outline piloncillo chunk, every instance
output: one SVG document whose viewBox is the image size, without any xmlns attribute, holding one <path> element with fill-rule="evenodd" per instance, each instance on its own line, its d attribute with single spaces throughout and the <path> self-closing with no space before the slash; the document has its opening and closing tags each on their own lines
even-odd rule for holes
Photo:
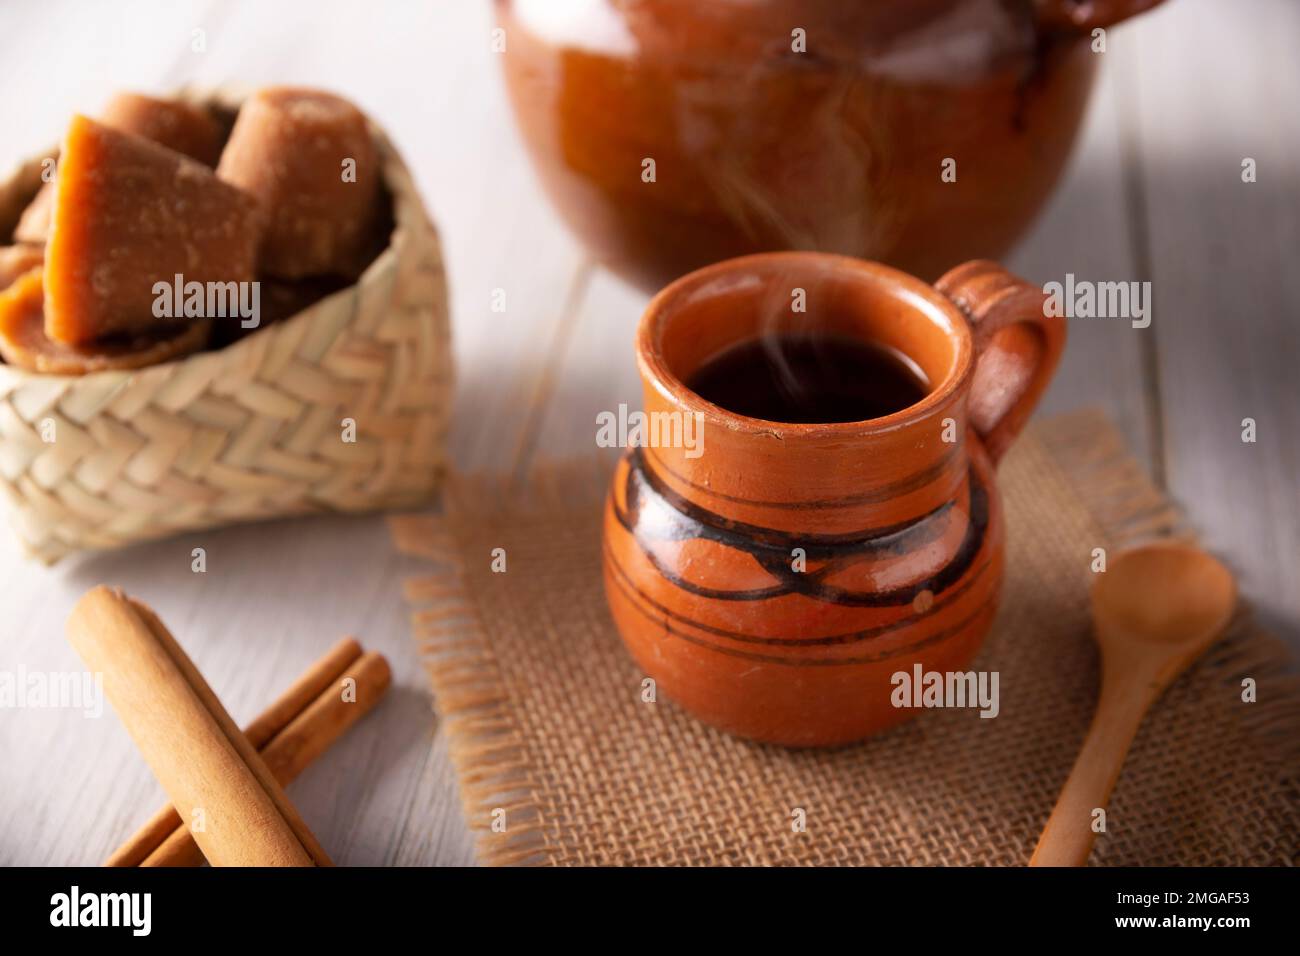
<svg viewBox="0 0 1300 956">
<path fill-rule="evenodd" d="M 107 340 L 86 350 L 51 340 L 44 331 L 42 272 L 39 266 L 22 276 L 0 295 L 0 356 L 10 365 L 31 371 L 60 375 L 80 375 L 98 371 L 138 369 L 167 361 L 198 350 L 206 344 L 212 323 L 205 319 L 171 330 L 164 335 L 145 335 Z"/>
<path fill-rule="evenodd" d="M 259 199 L 268 217 L 259 260 L 264 273 L 284 279 L 327 274 L 354 275 L 359 272 L 370 249 L 380 212 L 380 189 L 377 151 L 363 114 L 347 100 L 321 91 L 284 87 L 259 90 L 242 105 L 218 166 L 218 175 Z"/>
<path fill-rule="evenodd" d="M 181 100 L 161 99 L 135 93 L 125 92 L 114 96 L 104 109 L 100 120 L 107 126 L 138 135 L 192 158 L 214 169 L 221 154 L 224 135 L 221 125 L 207 109 Z"/>
<path fill-rule="evenodd" d="M 110 127 L 138 135 L 190 157 L 210 167 L 215 167 L 221 152 L 224 133 L 221 125 L 205 108 L 179 100 L 160 99 L 134 93 L 119 93 L 111 99 L 101 115 L 101 122 Z M 53 208 L 55 183 L 49 182 L 42 187 L 23 214 L 14 232 L 14 237 L 18 242 L 43 244 L 47 239 Z"/>
<path fill-rule="evenodd" d="M 44 251 L 41 247 L 19 245 L 0 247 L 0 292 L 12 284 L 21 276 L 42 265 L 44 258 Z"/>
<path fill-rule="evenodd" d="M 262 218 L 256 201 L 193 159 L 135 135 L 116 130 L 82 116 L 74 117 L 63 143 L 53 220 L 45 261 L 45 333 L 56 342 L 81 346 L 113 335 L 131 335 L 154 331 L 161 321 L 155 314 L 155 283 L 172 284 L 177 274 L 186 282 L 251 282 L 255 277 L 256 251 L 261 235 Z"/>
</svg>

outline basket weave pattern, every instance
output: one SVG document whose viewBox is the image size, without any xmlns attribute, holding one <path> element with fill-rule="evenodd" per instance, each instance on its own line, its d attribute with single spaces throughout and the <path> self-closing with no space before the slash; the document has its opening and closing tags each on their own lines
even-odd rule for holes
<svg viewBox="0 0 1300 956">
<path fill-rule="evenodd" d="M 390 244 L 356 283 L 285 321 L 267 326 L 225 348 L 134 372 L 104 372 L 78 377 L 40 375 L 0 364 L 0 479 L 18 535 L 31 555 L 50 563 L 75 550 L 113 548 L 186 530 L 317 511 L 363 511 L 413 505 L 432 494 L 443 471 L 451 385 L 450 337 L 445 280 L 438 238 L 406 168 L 385 135 L 375 129 L 385 182 L 394 204 L 395 229 Z M 40 184 L 37 160 L 0 185 L 0 212 L 20 208 Z M 345 418 L 355 422 L 355 441 L 346 441 Z"/>
</svg>

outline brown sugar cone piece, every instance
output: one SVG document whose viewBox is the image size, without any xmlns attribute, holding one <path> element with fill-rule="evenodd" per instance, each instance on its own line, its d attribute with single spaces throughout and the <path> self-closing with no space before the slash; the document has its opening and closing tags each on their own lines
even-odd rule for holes
<svg viewBox="0 0 1300 956">
<path fill-rule="evenodd" d="M 180 100 L 156 98 L 136 93 L 125 92 L 114 95 L 101 114 L 101 120 L 107 126 L 143 137 L 214 168 L 219 160 L 224 138 L 222 126 L 206 108 Z"/>
<path fill-rule="evenodd" d="M 378 154 L 363 113 L 346 100 L 324 92 L 300 88 L 279 87 L 260 90 L 243 104 L 217 167 L 218 175 L 256 197 L 269 217 L 260 252 L 260 267 L 265 274 L 289 279 L 332 273 L 353 276 L 358 273 L 370 248 L 381 209 Z"/>
<path fill-rule="evenodd" d="M 177 274 L 186 282 L 251 282 L 255 276 L 255 259 L 262 221 L 255 200 L 218 178 L 202 164 L 141 137 L 115 130 L 82 116 L 75 116 L 65 137 L 59 171 L 53 224 L 45 256 L 46 332 L 51 339 L 67 344 L 83 344 L 114 335 L 155 331 L 165 321 L 154 316 L 156 282 L 171 285 Z"/>
<path fill-rule="evenodd" d="M 107 126 L 143 137 L 196 160 L 213 168 L 219 159 L 224 137 L 222 125 L 203 107 L 179 100 L 163 99 L 128 92 L 114 95 L 99 118 Z M 14 232 L 15 239 L 24 243 L 44 244 L 47 240 L 53 212 L 55 187 L 54 182 L 48 182 L 41 189 L 23 214 Z"/>
<path fill-rule="evenodd" d="M 210 319 L 193 320 L 184 326 L 176 326 L 162 335 L 148 334 L 79 346 L 66 345 L 49 339 L 45 333 L 42 270 L 39 266 L 21 277 L 0 295 L 0 355 L 8 364 L 31 371 L 55 375 L 79 375 L 108 370 L 132 370 L 162 363 L 202 349 L 209 341 L 212 324 Z"/>
<path fill-rule="evenodd" d="M 0 292 L 12 285 L 18 278 L 41 266 L 44 260 L 44 251 L 42 247 L 25 245 L 0 247 Z"/>
<path fill-rule="evenodd" d="M 55 195 L 55 181 L 50 181 L 43 184 L 23 213 L 13 233 L 13 237 L 16 242 L 44 246 L 47 240 L 52 219 Z"/>
<path fill-rule="evenodd" d="M 216 866 L 292 866 L 329 865 L 328 858 L 301 819 L 259 755 L 235 725 L 190 660 L 150 609 L 103 585 L 87 593 L 74 608 L 67 625 L 69 639 L 90 670 L 102 675 L 104 691 L 172 802 L 185 820 L 203 820 L 190 831 L 209 862 Z"/>
</svg>

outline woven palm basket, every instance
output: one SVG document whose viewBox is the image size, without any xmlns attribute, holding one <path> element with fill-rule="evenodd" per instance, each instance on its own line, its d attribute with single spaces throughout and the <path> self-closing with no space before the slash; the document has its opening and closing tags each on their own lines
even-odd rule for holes
<svg viewBox="0 0 1300 956">
<path fill-rule="evenodd" d="M 16 531 L 28 553 L 49 564 L 76 550 L 115 548 L 176 533 L 238 522 L 324 511 L 357 512 L 410 506 L 430 497 L 442 476 L 451 387 L 451 353 L 445 277 L 438 238 L 406 167 L 384 133 L 372 125 L 395 224 L 388 246 L 355 283 L 277 324 L 268 325 L 224 348 L 133 372 L 107 371 L 76 377 L 37 374 L 0 363 L 0 480 Z M 6 243 L 19 216 L 39 187 L 42 159 L 37 157 L 0 182 L 0 244 Z M 210 95 L 204 98 L 227 111 L 237 106 L 238 96 Z"/>
</svg>

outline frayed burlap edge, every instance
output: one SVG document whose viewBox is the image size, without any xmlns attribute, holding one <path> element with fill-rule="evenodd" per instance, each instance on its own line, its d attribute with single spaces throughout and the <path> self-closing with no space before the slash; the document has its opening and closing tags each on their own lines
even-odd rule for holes
<svg viewBox="0 0 1300 956">
<path fill-rule="evenodd" d="M 496 810 L 505 810 L 511 822 L 508 833 L 492 833 L 489 824 L 474 824 L 477 860 L 485 865 L 548 865 L 553 848 L 547 842 L 536 795 L 535 766 L 513 716 L 498 664 L 487 640 L 479 609 L 467 587 L 453 516 L 466 518 L 507 509 L 596 506 L 602 501 L 614 458 L 606 456 L 538 468 L 524 484 L 504 475 L 447 475 L 443 490 L 443 515 L 398 515 L 388 518 L 394 546 L 402 553 L 439 565 L 436 573 L 404 581 L 404 595 L 412 609 L 411 628 L 434 694 L 435 708 L 444 726 L 466 821 L 491 821 Z"/>
<path fill-rule="evenodd" d="M 400 552 L 438 565 L 434 573 L 405 581 L 404 594 L 412 609 L 412 630 L 434 694 L 435 707 L 444 724 L 467 821 L 490 821 L 494 810 L 505 809 L 512 821 L 508 834 L 492 833 L 489 824 L 475 823 L 477 860 L 484 865 L 550 866 L 558 849 L 548 842 L 542 822 L 535 765 L 511 710 L 508 693 L 463 569 L 455 523 L 506 510 L 527 511 L 599 506 L 606 492 L 612 457 L 597 457 L 540 464 L 524 483 L 506 476 L 451 474 L 444 487 L 442 515 L 395 515 L 388 520 L 394 544 Z M 1183 511 L 1156 488 L 1126 447 L 1120 433 L 1102 410 L 1084 409 L 1034 424 L 1032 431 L 1114 549 L 1160 538 L 1196 539 Z M 1235 718 L 1284 769 L 1285 784 L 1300 797 L 1300 683 L 1287 646 L 1257 625 L 1247 603 L 1242 601 L 1225 636 L 1199 665 L 1212 679 L 1239 687 L 1243 677 L 1272 678 L 1273 695 Z"/>
<path fill-rule="evenodd" d="M 397 549 L 442 566 L 441 573 L 404 581 L 404 595 L 414 609 L 411 620 L 417 647 L 432 686 L 437 710 L 446 730 L 452 762 L 456 770 L 466 820 L 490 820 L 495 809 L 504 808 L 513 822 L 504 839 L 487 841 L 480 832 L 476 843 L 478 860 L 489 865 L 534 865 L 544 862 L 544 838 L 534 794 L 536 787 L 526 749 L 511 712 L 497 663 L 487 643 L 478 611 L 466 586 L 457 544 L 439 517 L 397 516 L 388 519 Z"/>
</svg>

